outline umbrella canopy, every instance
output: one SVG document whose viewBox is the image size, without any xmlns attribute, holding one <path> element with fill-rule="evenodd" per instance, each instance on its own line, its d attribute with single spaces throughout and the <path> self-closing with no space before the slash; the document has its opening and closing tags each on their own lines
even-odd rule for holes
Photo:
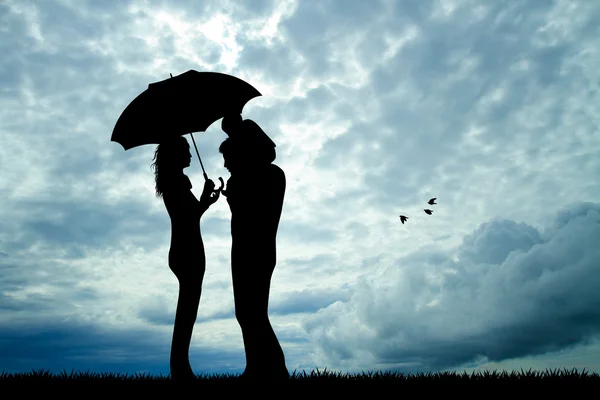
<svg viewBox="0 0 600 400">
<path fill-rule="evenodd" d="M 261 93 L 248 83 L 236 77 L 221 73 L 190 70 L 180 75 L 158 82 L 149 84 L 149 87 L 132 101 L 123 112 L 117 121 L 110 140 L 122 145 L 125 150 L 145 144 L 158 144 L 170 137 L 179 136 L 189 133 L 205 131 L 211 124 L 228 114 L 234 113 L 241 114 L 243 108 L 248 101 L 255 97 L 261 96 Z"/>
</svg>

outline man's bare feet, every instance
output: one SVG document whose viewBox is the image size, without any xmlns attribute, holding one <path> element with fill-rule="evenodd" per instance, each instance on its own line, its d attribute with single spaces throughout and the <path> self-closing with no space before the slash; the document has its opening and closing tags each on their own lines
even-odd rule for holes
<svg viewBox="0 0 600 400">
<path fill-rule="evenodd" d="M 195 381 L 196 377 L 190 365 L 185 367 L 171 367 L 170 375 L 173 382 L 188 382 Z"/>
</svg>

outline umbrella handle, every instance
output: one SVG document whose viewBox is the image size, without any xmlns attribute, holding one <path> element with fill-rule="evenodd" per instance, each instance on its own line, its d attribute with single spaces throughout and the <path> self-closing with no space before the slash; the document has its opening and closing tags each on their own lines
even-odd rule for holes
<svg viewBox="0 0 600 400">
<path fill-rule="evenodd" d="M 193 135 L 193 133 L 190 133 L 197 155 L 203 171 L 203 175 L 206 182 L 208 179 L 208 177 L 204 169 L 203 164 L 200 157 L 195 141 Z"/>
<path fill-rule="evenodd" d="M 227 196 L 227 192 L 224 187 L 225 185 L 222 177 L 220 177 L 218 178 L 221 183 L 221 186 L 216 190 L 219 190 L 226 198 Z"/>
</svg>

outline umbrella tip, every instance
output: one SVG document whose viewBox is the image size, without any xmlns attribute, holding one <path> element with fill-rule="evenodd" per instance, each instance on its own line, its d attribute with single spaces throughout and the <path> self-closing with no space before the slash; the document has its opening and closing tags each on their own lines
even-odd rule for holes
<svg viewBox="0 0 600 400">
<path fill-rule="evenodd" d="M 170 72 L 170 77 L 173 78 L 172 74 Z"/>
</svg>

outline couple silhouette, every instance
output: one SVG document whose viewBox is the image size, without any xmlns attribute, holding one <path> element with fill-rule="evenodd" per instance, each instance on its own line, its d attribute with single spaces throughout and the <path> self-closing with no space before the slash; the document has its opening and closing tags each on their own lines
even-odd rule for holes
<svg viewBox="0 0 600 400">
<path fill-rule="evenodd" d="M 283 351 L 268 319 L 268 301 L 271 279 L 276 263 L 276 236 L 282 210 L 286 184 L 285 174 L 282 169 L 273 163 L 276 157 L 275 145 L 256 123 L 250 120 L 243 120 L 240 114 L 224 116 L 221 129 L 229 136 L 218 148 L 231 175 L 226 186 L 215 189 L 214 181 L 206 178 L 201 196 L 198 200 L 191 191 L 192 184 L 183 171 L 191 162 L 190 146 L 186 139 L 181 136 L 157 146 L 152 165 L 155 173 L 156 195 L 162 198 L 171 220 L 171 241 L 167 264 L 180 282 L 170 357 L 170 373 L 173 381 L 189 381 L 195 378 L 189 360 L 189 347 L 199 305 L 206 266 L 206 261 L 200 226 L 201 216 L 224 194 L 231 210 L 231 232 L 232 238 L 231 265 L 235 310 L 235 315 L 242 332 L 247 365 L 240 379 L 249 382 L 280 382 L 289 379 Z"/>
</svg>

